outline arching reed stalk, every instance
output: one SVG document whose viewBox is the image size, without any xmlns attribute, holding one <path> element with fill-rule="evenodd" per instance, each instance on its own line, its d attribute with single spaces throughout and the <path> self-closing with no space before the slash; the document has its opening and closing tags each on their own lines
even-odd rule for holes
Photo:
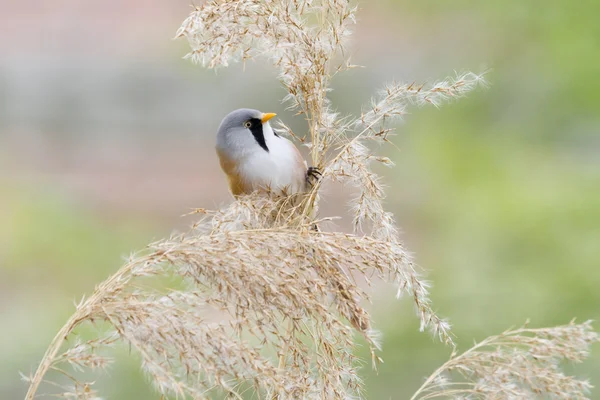
<svg viewBox="0 0 600 400">
<path fill-rule="evenodd" d="M 410 400 L 419 400 L 452 398 L 459 399 L 532 399 L 539 398 L 562 399 L 585 399 L 592 386 L 589 382 L 566 375 L 559 369 L 561 361 L 581 362 L 587 357 L 590 345 L 598 341 L 598 335 L 593 329 L 590 321 L 580 324 L 572 322 L 567 325 L 540 329 L 533 329 L 526 326 L 489 337 L 461 354 L 454 353 L 450 359 L 433 373 L 413 395 Z"/>
</svg>

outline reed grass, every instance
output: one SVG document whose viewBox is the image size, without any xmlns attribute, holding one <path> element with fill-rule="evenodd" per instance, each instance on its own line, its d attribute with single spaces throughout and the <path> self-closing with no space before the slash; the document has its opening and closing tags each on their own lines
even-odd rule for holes
<svg viewBox="0 0 600 400">
<path fill-rule="evenodd" d="M 290 109 L 304 116 L 310 136 L 311 160 L 324 174 L 308 194 L 293 200 L 280 193 L 258 193 L 238 199 L 218 211 L 197 210 L 200 219 L 189 232 L 156 242 L 138 254 L 78 304 L 75 311 L 51 343 L 35 374 L 27 379 L 30 384 L 26 399 L 33 400 L 51 370 L 65 376 L 71 384 L 55 384 L 58 397 L 82 399 L 99 398 L 93 384 L 78 377 L 78 370 L 102 370 L 112 363 L 103 350 L 124 342 L 141 358 L 141 366 L 161 397 L 204 399 L 210 397 L 288 399 L 344 399 L 365 397 L 359 371 L 361 363 L 354 354 L 356 332 L 364 337 L 371 350 L 371 362 L 375 367 L 384 354 L 367 308 L 371 282 L 395 284 L 399 295 L 410 295 L 422 330 L 427 330 L 453 349 L 452 358 L 424 382 L 412 399 L 449 398 L 584 398 L 590 384 L 561 373 L 558 360 L 581 361 L 590 344 L 599 340 L 590 323 L 545 329 L 521 328 L 492 337 L 461 354 L 455 351 L 449 323 L 433 311 L 428 293 L 429 286 L 400 241 L 394 218 L 384 207 L 385 191 L 380 178 L 371 168 L 377 163 L 393 167 L 392 161 L 376 153 L 380 145 L 387 145 L 394 126 L 410 106 L 440 105 L 466 95 L 484 82 L 481 75 L 466 72 L 431 84 L 392 83 L 383 88 L 359 116 L 339 115 L 328 98 L 332 77 L 351 68 L 346 47 L 356 20 L 357 6 L 346 0 L 217 0 L 195 7 L 176 34 L 188 41 L 192 51 L 185 57 L 208 68 L 226 67 L 231 63 L 261 57 L 271 61 L 288 93 L 284 100 Z M 355 231 L 351 233 L 313 229 L 331 217 L 318 216 L 319 195 L 322 184 L 332 180 L 354 188 L 357 196 L 347 199 Z M 100 320 L 112 327 L 108 334 L 88 341 L 79 338 L 78 327 Z M 155 283 L 162 277 L 178 277 L 182 288 L 171 289 Z M 281 125 L 279 131 L 295 136 L 288 127 Z"/>
</svg>

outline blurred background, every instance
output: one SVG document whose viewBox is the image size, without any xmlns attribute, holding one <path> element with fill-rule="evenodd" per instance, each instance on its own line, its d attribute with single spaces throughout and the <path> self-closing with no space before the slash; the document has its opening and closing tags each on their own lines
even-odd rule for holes
<svg viewBox="0 0 600 400">
<path fill-rule="evenodd" d="M 398 167 L 384 172 L 389 189 L 388 204 L 403 229 L 403 239 L 433 283 L 432 295 L 437 312 L 451 320 L 460 348 L 528 320 L 536 327 L 600 318 L 600 1 L 520 0 L 471 1 L 465 0 L 371 0 L 363 4 L 354 40 L 354 63 L 367 66 L 336 77 L 332 99 L 341 112 L 357 112 L 387 80 L 430 81 L 465 70 L 486 71 L 491 87 L 440 109 L 414 109 L 400 128 L 394 142 L 402 151 L 388 150 Z M 181 59 L 188 49 L 186 41 L 171 39 L 190 9 L 189 0 L 19 1 L 0 0 L 0 395 L 2 399 L 23 399 L 27 384 L 20 382 L 18 372 L 32 373 L 50 341 L 74 309 L 73 303 L 121 266 L 123 256 L 194 222 L 181 216 L 195 207 L 214 208 L 231 201 L 213 150 L 216 130 L 222 117 L 236 107 L 252 107 L 275 113 L 302 133 L 302 121 L 285 112 L 279 100 L 284 95 L 270 66 L 257 61 L 213 73 Z M 372 307 L 377 327 L 383 331 L 385 361 L 377 375 L 365 368 L 367 399 L 406 399 L 449 354 L 449 349 L 421 333 L 409 299 L 395 301 L 392 288 L 378 291 Z M 159 398 L 150 391 L 134 359 L 123 357 L 102 381 L 104 395 L 112 400 Z M 586 363 L 569 369 L 600 386 L 600 346 Z M 334 206 L 340 195 L 332 190 L 324 197 L 323 214 L 336 214 Z M 600 399 L 598 390 L 590 396 Z"/>
</svg>

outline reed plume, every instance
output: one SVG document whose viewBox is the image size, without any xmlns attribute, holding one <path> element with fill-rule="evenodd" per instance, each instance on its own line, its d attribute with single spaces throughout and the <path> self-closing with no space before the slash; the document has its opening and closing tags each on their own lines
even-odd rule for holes
<svg viewBox="0 0 600 400">
<path fill-rule="evenodd" d="M 579 325 L 572 321 L 567 325 L 549 328 L 533 329 L 526 325 L 520 328 L 506 331 L 499 335 L 488 337 L 462 354 L 453 353 L 452 357 L 429 377 L 411 398 L 411 400 L 442 399 L 533 399 L 537 398 L 560 399 L 585 399 L 593 386 L 587 381 L 566 375 L 560 370 L 560 363 L 565 360 L 575 363 L 581 362 L 587 357 L 590 345 L 599 341 L 598 334 L 593 330 L 590 320 Z"/>
<path fill-rule="evenodd" d="M 331 78 L 351 67 L 345 49 L 356 18 L 356 6 L 346 0 L 215 0 L 194 8 L 175 36 L 187 39 L 192 50 L 186 57 L 209 68 L 225 67 L 234 62 L 260 57 L 268 58 L 279 72 L 279 78 L 288 93 L 284 100 L 291 109 L 304 116 L 308 126 L 312 162 L 324 175 L 299 202 L 279 193 L 257 193 L 239 199 L 217 211 L 197 210 L 200 220 L 187 232 L 150 245 L 99 286 L 89 298 L 84 299 L 50 345 L 30 383 L 27 399 L 32 400 L 49 372 L 56 372 L 70 379 L 70 386 L 59 385 L 58 395 L 68 398 L 94 399 L 98 396 L 92 383 L 83 381 L 71 369 L 104 369 L 111 361 L 103 352 L 117 343 L 124 343 L 140 355 L 143 369 L 160 395 L 179 398 L 252 397 L 275 399 L 344 399 L 364 396 L 358 371 L 360 364 L 353 352 L 356 332 L 370 345 L 373 366 L 380 358 L 380 343 L 365 305 L 369 300 L 368 283 L 384 281 L 396 285 L 399 293 L 411 296 L 421 327 L 453 347 L 449 324 L 432 310 L 427 284 L 400 241 L 393 215 L 384 209 L 385 192 L 372 164 L 394 165 L 389 159 L 376 155 L 373 144 L 386 144 L 396 122 L 405 114 L 408 106 L 439 105 L 465 95 L 483 82 L 481 75 L 464 73 L 429 85 L 393 83 L 384 88 L 359 116 L 339 116 L 328 98 Z M 355 232 L 349 233 L 313 229 L 329 219 L 316 213 L 322 183 L 335 180 L 356 189 L 356 197 L 349 200 Z M 587 331 L 587 342 L 574 335 L 555 336 L 548 349 L 538 348 L 541 358 L 558 348 L 583 348 L 596 339 L 589 331 L 589 325 L 575 326 Z M 107 335 L 89 341 L 77 340 L 79 326 L 100 320 L 112 327 Z M 439 374 L 417 393 L 428 398 L 439 385 Z M 464 356 L 441 371 L 465 365 L 474 369 L 472 359 Z M 165 276 L 180 282 L 176 289 L 161 285 Z M 293 135 L 290 129 L 282 124 L 279 131 Z M 489 356 L 487 365 L 493 366 L 496 358 Z M 535 338 L 543 338 L 544 333 L 532 332 Z M 540 362 L 542 370 L 551 368 Z"/>
</svg>

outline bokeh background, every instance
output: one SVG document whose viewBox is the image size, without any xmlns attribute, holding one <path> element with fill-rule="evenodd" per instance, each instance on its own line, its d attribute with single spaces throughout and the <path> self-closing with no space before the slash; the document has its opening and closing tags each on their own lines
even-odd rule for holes
<svg viewBox="0 0 600 400">
<path fill-rule="evenodd" d="M 332 98 L 341 112 L 356 112 L 385 81 L 429 81 L 463 70 L 486 71 L 491 86 L 443 108 L 415 110 L 400 127 L 394 142 L 402 151 L 388 151 L 398 167 L 384 172 L 389 189 L 388 203 L 403 229 L 403 238 L 419 264 L 429 271 L 435 308 L 452 321 L 460 348 L 529 319 L 534 327 L 566 323 L 573 318 L 600 320 L 600 2 L 548 0 L 447 1 L 443 0 L 370 0 L 363 3 L 354 41 L 354 62 L 368 68 L 353 70 L 335 80 Z M 284 95 L 270 66 L 257 61 L 212 73 L 181 59 L 188 44 L 171 38 L 190 10 L 188 0 L 105 0 L 97 3 L 77 0 L 26 1 L 0 0 L 0 328 L 0 399 L 22 399 L 27 386 L 18 377 L 34 370 L 48 343 L 73 310 L 73 303 L 121 266 L 123 256 L 194 222 L 181 216 L 194 207 L 214 208 L 231 201 L 213 150 L 215 133 L 222 115 L 242 105 L 275 112 L 301 132 L 302 121 L 285 112 L 278 100 Z M 405 399 L 449 354 L 449 349 L 420 332 L 409 300 L 395 301 L 391 287 L 378 290 L 372 307 L 377 326 L 383 331 L 385 361 L 377 375 L 365 368 L 368 399 Z M 109 399 L 158 399 L 150 390 L 134 359 L 123 357 L 101 384 Z M 596 346 L 590 360 L 571 369 L 600 386 L 600 347 Z M 324 213 L 333 213 L 341 194 L 332 190 L 324 199 Z M 598 389 L 590 397 L 600 399 Z"/>
</svg>

